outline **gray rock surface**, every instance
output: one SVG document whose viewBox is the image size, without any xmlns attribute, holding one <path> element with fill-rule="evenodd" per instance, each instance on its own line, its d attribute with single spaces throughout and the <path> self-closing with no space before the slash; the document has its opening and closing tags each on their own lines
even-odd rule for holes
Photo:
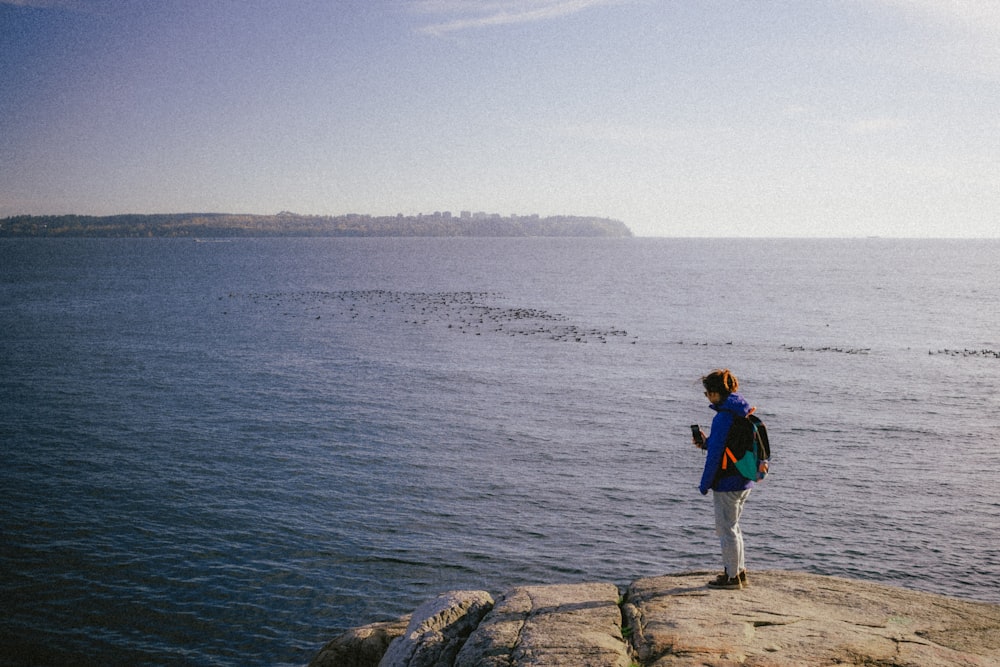
<svg viewBox="0 0 1000 667">
<path fill-rule="evenodd" d="M 457 591 L 444 594 L 418 608 L 412 616 L 404 634 L 393 641 L 379 664 L 380 667 L 452 667 L 456 656 L 470 635 L 479 625 L 481 620 L 494 606 L 494 599 L 486 591 Z"/>
<path fill-rule="evenodd" d="M 405 633 L 410 616 L 393 621 L 374 623 L 349 630 L 330 641 L 309 664 L 309 667 L 377 667 L 392 641 Z"/>
<path fill-rule="evenodd" d="M 690 573 L 639 579 L 621 591 L 614 584 L 600 583 L 517 587 L 508 591 L 495 602 L 483 591 L 449 593 L 421 606 L 410 619 L 363 626 L 332 640 L 309 667 L 411 667 L 434 665 L 442 667 L 754 667 L 856 665 L 871 667 L 1000 667 L 1000 605 L 963 600 L 867 582 L 793 572 L 751 572 L 750 587 L 740 591 L 712 590 L 705 585 L 716 573 Z"/>
<path fill-rule="evenodd" d="M 666 576 L 637 580 L 628 589 L 622 611 L 631 630 L 637 662 L 645 667 L 675 667 L 752 665 L 760 667 L 786 665 L 816 666 L 842 664 L 878 667 L 899 666 L 1000 666 L 1000 605 L 966 601 L 867 582 L 789 572 L 751 573 L 750 587 L 740 591 L 710 590 L 705 587 L 709 575 Z"/>
<path fill-rule="evenodd" d="M 609 583 L 588 583 L 583 584 L 518 587 L 506 593 L 471 636 L 457 657 L 454 667 L 509 667 L 517 665 L 545 665 L 549 667 L 630 667 L 628 647 L 622 635 L 618 587 Z"/>
</svg>

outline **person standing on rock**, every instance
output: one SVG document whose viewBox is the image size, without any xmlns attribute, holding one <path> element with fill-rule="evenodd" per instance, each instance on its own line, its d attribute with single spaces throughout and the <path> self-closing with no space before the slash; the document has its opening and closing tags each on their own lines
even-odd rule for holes
<svg viewBox="0 0 1000 667">
<path fill-rule="evenodd" d="M 724 572 L 708 583 L 709 587 L 738 590 L 748 586 L 744 556 L 744 544 L 739 521 L 745 503 L 754 485 L 752 481 L 745 478 L 731 465 L 728 470 L 722 470 L 722 460 L 728 434 L 734 419 L 747 417 L 754 410 L 737 391 L 739 387 L 737 378 L 727 369 L 713 371 L 702 378 L 705 394 L 715 412 L 708 437 L 699 429 L 693 435 L 695 445 L 708 451 L 699 487 L 700 494 L 706 495 L 711 488 L 713 495 L 716 532 L 720 539 Z"/>
</svg>

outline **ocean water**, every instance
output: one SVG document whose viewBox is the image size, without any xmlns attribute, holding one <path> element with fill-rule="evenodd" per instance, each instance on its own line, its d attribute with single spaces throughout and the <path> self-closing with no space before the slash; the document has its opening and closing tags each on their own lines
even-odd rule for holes
<svg viewBox="0 0 1000 667">
<path fill-rule="evenodd" d="M 445 589 L 482 588 L 496 593 L 516 584 L 604 580 L 624 584 L 637 577 L 720 566 L 710 500 L 696 491 L 703 455 L 691 446 L 688 424 L 711 422 L 698 378 L 715 367 L 730 367 L 768 425 L 774 456 L 771 476 L 752 493 L 743 521 L 750 569 L 785 568 L 864 579 L 1000 603 L 1000 457 L 1000 241 L 918 240 L 406 239 L 82 240 L 0 240 L 0 596 L 0 664 L 302 665 L 344 628 L 402 615 Z"/>
</svg>

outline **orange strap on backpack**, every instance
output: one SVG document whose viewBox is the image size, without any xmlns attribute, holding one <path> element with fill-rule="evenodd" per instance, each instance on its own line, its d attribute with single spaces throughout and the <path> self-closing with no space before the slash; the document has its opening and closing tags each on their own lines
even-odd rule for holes
<svg viewBox="0 0 1000 667">
<path fill-rule="evenodd" d="M 726 471 L 728 464 L 727 458 L 735 464 L 737 461 L 736 457 L 727 446 L 724 451 L 722 460 L 721 469 Z"/>
</svg>

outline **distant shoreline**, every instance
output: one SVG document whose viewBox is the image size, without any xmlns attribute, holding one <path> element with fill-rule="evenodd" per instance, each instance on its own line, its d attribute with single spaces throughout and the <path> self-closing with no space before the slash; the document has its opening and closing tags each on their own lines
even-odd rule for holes
<svg viewBox="0 0 1000 667">
<path fill-rule="evenodd" d="M 0 238 L 24 237 L 175 238 L 304 237 L 596 237 L 617 238 L 632 237 L 633 233 L 623 222 L 608 218 L 581 216 L 510 216 L 462 211 L 457 217 L 446 211 L 410 216 L 376 216 L 357 214 L 334 216 L 308 216 L 285 212 L 273 215 L 209 213 L 171 214 L 131 214 L 108 216 L 55 215 L 47 216 L 22 215 L 0 219 Z"/>
</svg>

